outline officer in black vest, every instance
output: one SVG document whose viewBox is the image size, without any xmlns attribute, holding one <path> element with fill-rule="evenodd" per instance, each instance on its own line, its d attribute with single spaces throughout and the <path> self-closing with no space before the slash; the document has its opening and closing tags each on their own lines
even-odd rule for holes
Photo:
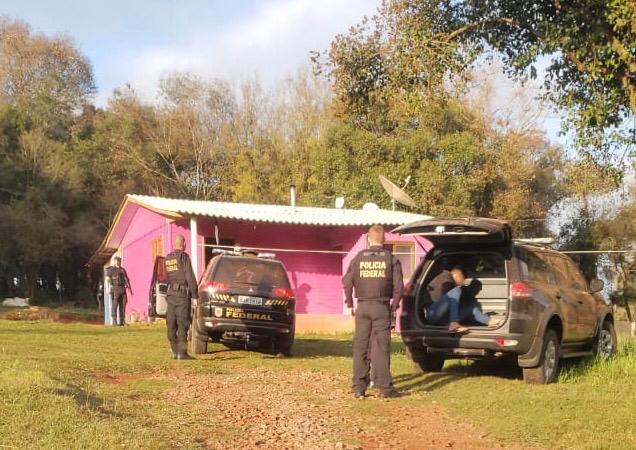
<svg viewBox="0 0 636 450">
<path fill-rule="evenodd" d="M 191 319 L 191 298 L 195 303 L 198 299 L 198 287 L 189 256 L 185 251 L 185 238 L 181 235 L 177 235 L 174 244 L 174 251 L 167 255 L 165 259 L 165 266 L 168 282 L 166 299 L 167 303 L 166 319 L 168 339 L 170 343 L 173 358 L 181 360 L 193 359 L 187 354 L 187 335 Z"/>
<path fill-rule="evenodd" d="M 131 291 L 129 279 L 126 271 L 121 265 L 121 257 L 117 256 L 115 259 L 115 265 L 108 268 L 106 274 L 110 285 L 111 297 L 111 323 L 114 325 L 118 325 L 123 326 L 125 323 L 125 312 L 127 300 L 126 291 L 127 289 Z M 119 316 L 119 321 L 116 320 Z"/>
<path fill-rule="evenodd" d="M 343 279 L 346 303 L 349 308 L 353 308 L 353 290 L 357 299 L 357 307 L 353 312 L 355 319 L 355 332 L 353 346 L 353 381 L 355 398 L 364 398 L 369 381 L 370 363 L 374 368 L 376 385 L 379 389 L 381 398 L 395 397 L 399 395 L 393 388 L 390 370 L 390 338 L 392 306 L 389 299 L 393 298 L 393 306 L 396 307 L 401 299 L 403 290 L 403 279 L 400 261 L 392 255 L 391 251 L 384 249 L 384 228 L 378 224 L 369 228 L 368 237 L 369 248 L 358 253 L 351 262 Z M 374 340 L 371 355 L 369 353 L 370 339 Z"/>
</svg>

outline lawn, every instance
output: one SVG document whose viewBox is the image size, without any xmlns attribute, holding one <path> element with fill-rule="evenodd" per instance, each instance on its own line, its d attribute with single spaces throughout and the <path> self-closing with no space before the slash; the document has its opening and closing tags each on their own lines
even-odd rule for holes
<svg viewBox="0 0 636 450">
<path fill-rule="evenodd" d="M 110 328 L 94 325 L 0 320 L 0 448 L 204 448 L 200 435 L 212 435 L 221 441 L 244 432 L 240 425 L 220 428 L 209 424 L 222 419 L 220 410 L 207 408 L 199 402 L 167 401 L 166 395 L 185 377 L 200 380 L 214 380 L 223 374 L 259 372 L 284 380 L 288 373 L 300 374 L 309 381 L 325 379 L 346 385 L 350 367 L 350 337 L 300 336 L 295 344 L 295 357 L 281 360 L 255 352 L 240 351 L 209 353 L 198 361 L 180 362 L 169 359 L 163 327 L 142 325 L 119 328 Z M 360 403 L 346 397 L 344 405 L 354 413 L 382 425 L 377 413 L 388 403 L 416 415 L 432 408 L 443 408 L 453 420 L 470 423 L 492 438 L 505 443 L 519 443 L 551 448 L 636 448 L 636 428 L 633 421 L 636 398 L 636 344 L 632 341 L 623 342 L 616 358 L 606 362 L 591 362 L 565 367 L 558 384 L 532 387 L 520 380 L 518 371 L 511 367 L 458 362 L 451 364 L 440 374 L 414 374 L 400 344 L 396 340 L 393 351 L 392 369 L 397 387 L 408 395 L 389 402 L 370 400 Z M 295 393 L 296 398 L 319 404 L 326 399 L 310 390 Z M 221 351 L 222 345 L 210 345 L 210 352 Z M 241 381 L 236 381 L 231 389 L 241 391 Z"/>
</svg>

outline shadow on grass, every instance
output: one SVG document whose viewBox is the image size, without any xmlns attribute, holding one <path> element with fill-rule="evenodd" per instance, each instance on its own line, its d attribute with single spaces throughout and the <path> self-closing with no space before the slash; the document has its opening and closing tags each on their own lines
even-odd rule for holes
<svg viewBox="0 0 636 450">
<path fill-rule="evenodd" d="M 404 394 L 413 394 L 427 392 L 431 392 L 441 388 L 463 377 L 463 375 L 454 373 L 434 373 L 412 374 L 398 375 L 392 379 L 397 390 Z"/>
<path fill-rule="evenodd" d="M 294 358 L 317 358 L 329 356 L 334 357 L 352 357 L 352 342 L 348 340 L 325 339 L 315 338 L 302 338 L 296 340 L 293 345 L 292 354 Z"/>
<path fill-rule="evenodd" d="M 65 383 L 63 388 L 54 389 L 52 392 L 57 395 L 65 397 L 69 397 L 74 400 L 78 407 L 82 408 L 86 408 L 91 411 L 109 418 L 125 418 L 126 416 L 120 413 L 112 411 L 105 406 L 103 399 L 88 392 L 79 386 L 74 384 Z"/>
<path fill-rule="evenodd" d="M 469 364 L 458 364 L 448 365 L 442 372 L 436 373 L 417 373 L 396 375 L 393 379 L 395 385 L 398 390 L 404 393 L 414 393 L 431 392 L 441 388 L 453 382 L 469 377 L 480 377 L 493 376 L 506 379 L 522 379 L 521 369 L 511 360 L 503 358 L 498 360 L 481 360 L 475 361 Z"/>
<path fill-rule="evenodd" d="M 300 338 L 295 341 L 292 354 L 296 358 L 309 358 L 332 357 L 352 357 L 352 339 L 322 339 L 318 338 Z M 404 343 L 393 341 L 391 344 L 391 353 L 393 356 L 404 352 Z"/>
<path fill-rule="evenodd" d="M 445 371 L 470 376 L 492 376 L 507 379 L 522 379 L 522 369 L 517 365 L 515 357 L 501 357 L 501 358 L 490 360 L 476 360 L 469 364 L 457 364 L 446 367 Z"/>
</svg>

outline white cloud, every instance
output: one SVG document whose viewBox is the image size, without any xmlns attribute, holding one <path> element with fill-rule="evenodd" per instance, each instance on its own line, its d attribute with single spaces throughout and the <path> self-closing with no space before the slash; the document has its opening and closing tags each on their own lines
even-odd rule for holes
<svg viewBox="0 0 636 450">
<path fill-rule="evenodd" d="M 202 25 L 183 31 L 185 35 L 178 44 L 166 45 L 143 49 L 135 56 L 132 64 L 128 61 L 122 61 L 113 69 L 118 71 L 140 92 L 148 98 L 154 96 L 159 78 L 175 71 L 191 71 L 202 76 L 217 77 L 234 80 L 257 76 L 266 83 L 276 81 L 295 71 L 298 67 L 309 63 L 309 50 L 325 50 L 335 35 L 346 31 L 350 26 L 359 22 L 364 16 L 373 14 L 379 4 L 378 0 L 280 0 L 266 3 L 259 8 L 247 13 L 240 18 L 215 29 L 208 29 Z M 108 93 L 101 93 L 100 103 L 108 97 Z"/>
</svg>

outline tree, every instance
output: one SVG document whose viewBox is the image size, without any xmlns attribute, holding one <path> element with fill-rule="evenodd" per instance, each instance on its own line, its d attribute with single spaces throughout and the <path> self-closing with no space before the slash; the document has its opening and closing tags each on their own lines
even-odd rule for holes
<svg viewBox="0 0 636 450">
<path fill-rule="evenodd" d="M 84 193 L 83 176 L 78 169 L 76 154 L 70 144 L 74 133 L 73 126 L 79 111 L 86 106 L 94 89 L 90 65 L 68 38 L 60 37 L 51 38 L 31 32 L 27 24 L 2 17 L 0 21 L 0 212 L 3 218 L 0 231 L 5 238 L 0 246 L 0 267 L 5 277 L 14 277 L 26 281 L 27 289 L 21 293 L 32 297 L 43 270 L 59 274 L 71 295 L 76 284 L 78 269 L 83 266 L 88 250 L 98 238 L 95 222 L 90 213 L 90 200 Z"/>
<path fill-rule="evenodd" d="M 456 5 L 464 23 L 463 32 L 456 35 L 459 40 L 477 45 L 485 43 L 501 55 L 510 73 L 535 77 L 540 58 L 545 57 L 550 61 L 546 71 L 545 86 L 547 95 L 557 107 L 568 113 L 566 127 L 573 126 L 577 132 L 580 148 L 592 155 L 598 163 L 623 165 L 627 161 L 625 157 L 636 143 L 636 130 L 633 123 L 636 109 L 636 4 L 631 0 L 585 0 L 579 1 L 557 0 L 464 0 Z"/>
<path fill-rule="evenodd" d="M 468 129 L 451 131 L 444 133 L 423 129 L 405 131 L 396 136 L 379 137 L 369 131 L 361 130 L 346 124 L 332 126 L 325 135 L 314 153 L 313 170 L 310 180 L 311 192 L 307 197 L 312 204 L 329 205 L 336 196 L 345 195 L 348 207 L 361 207 L 365 202 L 373 201 L 386 208 L 390 207 L 390 201 L 378 182 L 378 175 L 385 175 L 394 180 L 402 180 L 408 176 L 413 176 L 407 190 L 420 206 L 418 211 L 435 216 L 490 216 L 513 220 L 543 217 L 552 205 L 564 195 L 554 171 L 561 163 L 561 155 L 557 148 L 551 148 L 542 140 L 533 140 L 512 135 L 499 135 L 492 130 L 487 138 L 481 138 Z M 545 231 L 542 222 L 525 221 L 515 224 L 518 235 L 536 235 Z"/>
<path fill-rule="evenodd" d="M 33 121 L 36 127 L 43 130 L 50 137 L 65 137 L 74 112 L 83 108 L 95 90 L 91 66 L 87 58 L 78 51 L 70 38 L 63 36 L 50 37 L 39 34 L 33 34 L 29 26 L 23 22 L 0 15 L 0 102 L 16 105 L 23 111 L 25 120 Z"/>
<path fill-rule="evenodd" d="M 385 0 L 375 16 L 351 28 L 348 33 L 336 36 L 327 54 L 313 53 L 315 70 L 328 74 L 333 83 L 336 116 L 350 123 L 377 133 L 390 132 L 401 124 L 421 125 L 422 119 L 428 123 L 435 123 L 444 107 L 444 100 L 449 97 L 448 83 L 455 80 L 461 89 L 462 80 L 477 53 L 472 45 L 458 43 L 454 36 L 462 27 L 461 15 L 454 0 Z"/>
</svg>

